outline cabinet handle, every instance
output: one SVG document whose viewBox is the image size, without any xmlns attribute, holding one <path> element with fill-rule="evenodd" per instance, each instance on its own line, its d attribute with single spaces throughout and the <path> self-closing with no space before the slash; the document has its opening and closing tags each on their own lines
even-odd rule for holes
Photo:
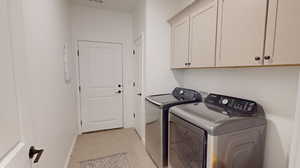
<svg viewBox="0 0 300 168">
<path fill-rule="evenodd" d="M 271 56 L 264 56 L 265 61 L 266 60 L 270 60 L 271 58 Z"/>
<path fill-rule="evenodd" d="M 255 57 L 255 61 L 260 61 L 261 59 L 261 57 Z"/>
</svg>

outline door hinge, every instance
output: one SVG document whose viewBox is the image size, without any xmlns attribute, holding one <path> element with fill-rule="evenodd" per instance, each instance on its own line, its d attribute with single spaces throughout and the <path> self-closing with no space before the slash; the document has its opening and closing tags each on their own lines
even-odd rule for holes
<svg viewBox="0 0 300 168">
<path fill-rule="evenodd" d="M 80 93 L 81 91 L 81 86 L 78 87 L 79 91 Z"/>
<path fill-rule="evenodd" d="M 136 53 L 136 52 L 137 51 L 133 50 L 133 55 L 137 54 Z"/>
<path fill-rule="evenodd" d="M 82 120 L 81 119 L 80 124 L 82 128 L 83 124 Z"/>
<path fill-rule="evenodd" d="M 77 55 L 79 58 L 79 50 L 77 50 Z"/>
<path fill-rule="evenodd" d="M 134 112 L 133 117 L 136 118 L 136 114 Z"/>
</svg>

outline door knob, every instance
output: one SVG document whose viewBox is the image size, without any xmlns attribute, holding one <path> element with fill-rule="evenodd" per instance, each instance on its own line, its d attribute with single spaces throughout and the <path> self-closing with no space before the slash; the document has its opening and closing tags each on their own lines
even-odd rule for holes
<svg viewBox="0 0 300 168">
<path fill-rule="evenodd" d="M 34 163 L 38 163 L 44 151 L 43 149 L 39 150 L 35 149 L 35 147 L 33 146 L 31 146 L 29 152 L 29 159 L 33 159 L 34 156 L 37 155 L 34 160 Z"/>
<path fill-rule="evenodd" d="M 116 91 L 118 92 L 114 92 L 120 94 L 123 92 L 120 90 Z"/>
<path fill-rule="evenodd" d="M 255 57 L 255 61 L 260 61 L 261 59 L 261 57 Z"/>
</svg>

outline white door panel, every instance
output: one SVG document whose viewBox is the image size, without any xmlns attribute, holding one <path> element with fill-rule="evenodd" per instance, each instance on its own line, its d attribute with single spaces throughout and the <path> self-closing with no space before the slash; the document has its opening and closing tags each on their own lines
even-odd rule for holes
<svg viewBox="0 0 300 168">
<path fill-rule="evenodd" d="M 189 55 L 189 28 L 190 30 L 189 23 L 190 25 L 189 17 L 185 17 L 184 19 L 178 21 L 177 20 L 175 24 L 174 22 L 171 27 L 172 31 L 171 40 L 171 67 L 174 68 L 186 68 L 186 63 L 188 63 Z"/>
<path fill-rule="evenodd" d="M 16 42 L 12 40 L 13 31 L 16 28 L 12 26 L 15 21 L 11 19 L 16 19 L 17 15 L 15 13 L 19 6 L 18 7 L 20 1 L 12 0 L 0 0 L 0 74 L 1 78 L 0 91 L 0 134 L 1 132 L 0 141 L 0 168 L 31 168 L 31 162 L 28 157 L 28 148 L 29 144 L 26 144 L 22 142 L 25 139 L 29 139 L 27 134 L 25 135 L 21 130 L 21 126 L 23 130 L 27 130 L 31 128 L 25 128 L 24 119 L 21 123 L 21 119 L 19 108 L 16 86 L 16 78 L 15 74 L 16 70 L 15 66 L 16 58 L 13 54 L 17 53 L 13 51 L 13 47 Z"/>
<path fill-rule="evenodd" d="M 299 47 L 299 41 L 300 35 L 299 31 L 300 27 L 300 21 L 299 17 L 300 13 L 300 0 L 279 0 L 277 1 L 271 1 L 271 4 L 278 2 L 277 7 L 277 15 L 273 14 L 273 15 L 277 16 L 276 29 L 271 31 L 270 32 L 269 36 L 276 35 L 273 39 L 274 41 L 269 42 L 269 45 L 272 45 L 271 49 L 274 53 L 269 52 L 267 56 L 271 56 L 271 59 L 265 61 L 266 64 L 271 65 L 277 65 L 296 64 L 300 64 Z M 274 33 L 275 30 L 275 34 Z"/>
<path fill-rule="evenodd" d="M 195 12 L 191 14 L 190 21 L 190 60 L 191 66 L 192 68 L 203 67 L 214 67 L 215 65 L 215 51 L 216 33 L 217 23 L 216 25 L 217 19 L 217 6 L 216 2 L 211 4 L 207 6 L 209 7 L 199 9 Z"/>
<path fill-rule="evenodd" d="M 262 60 L 264 45 L 265 36 L 265 31 L 267 8 L 267 0 L 253 0 L 245 1 L 227 0 L 223 0 L 220 5 L 221 7 L 219 23 L 220 26 L 219 39 L 220 44 L 218 53 L 217 66 L 245 66 L 262 65 Z"/>
<path fill-rule="evenodd" d="M 81 95 L 81 108 L 82 126 L 83 132 L 95 131 L 100 130 L 123 127 L 123 112 L 122 71 L 122 45 L 120 44 L 99 42 L 85 42 L 83 41 L 79 43 L 80 58 L 79 56 Z"/>
<path fill-rule="evenodd" d="M 1 134 L 0 147 L 0 158 L 16 145 L 19 140 L 20 142 L 20 135 L 19 115 L 17 109 L 17 103 L 14 77 L 13 68 L 13 59 L 11 51 L 11 47 L 10 43 L 11 43 L 9 27 L 8 12 L 8 5 L 7 0 L 1 0 L 0 3 L 0 38 L 0 50 L 1 54 L 0 59 L 0 74 L 1 78 L 0 97 L 0 106 L 1 110 L 0 115 L 0 130 Z"/>
</svg>

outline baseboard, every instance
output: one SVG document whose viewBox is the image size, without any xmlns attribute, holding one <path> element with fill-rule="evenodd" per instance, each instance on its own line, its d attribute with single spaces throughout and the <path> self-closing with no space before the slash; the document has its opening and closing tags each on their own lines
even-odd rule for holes
<svg viewBox="0 0 300 168">
<path fill-rule="evenodd" d="M 136 129 L 132 127 L 132 130 L 133 128 L 136 134 L 145 146 L 145 138 L 140 136 Z"/>
<path fill-rule="evenodd" d="M 69 151 L 67 158 L 65 163 L 64 168 L 68 168 L 71 158 L 71 156 L 73 152 L 77 139 L 78 136 L 76 134 L 73 139 L 72 144 Z"/>
</svg>

